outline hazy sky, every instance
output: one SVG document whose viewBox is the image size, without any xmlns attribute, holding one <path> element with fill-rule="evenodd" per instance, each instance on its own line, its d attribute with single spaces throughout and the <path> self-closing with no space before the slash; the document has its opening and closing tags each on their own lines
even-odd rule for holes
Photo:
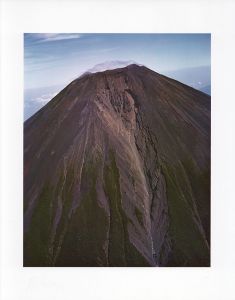
<svg viewBox="0 0 235 300">
<path fill-rule="evenodd" d="M 105 61 L 114 60 L 133 60 L 150 68 L 160 73 L 164 73 L 168 71 L 203 66 L 210 66 L 210 34 L 79 34 L 75 33 L 59 34 L 38 34 L 29 33 L 24 35 L 25 63 L 25 89 L 42 87 L 56 85 L 67 84 L 87 70 L 97 64 Z"/>
</svg>

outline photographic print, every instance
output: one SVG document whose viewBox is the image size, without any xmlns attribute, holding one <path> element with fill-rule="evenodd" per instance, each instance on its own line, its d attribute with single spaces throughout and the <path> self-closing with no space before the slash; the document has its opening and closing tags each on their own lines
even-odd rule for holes
<svg viewBox="0 0 235 300">
<path fill-rule="evenodd" d="M 210 159 L 211 129 L 211 34 L 114 34 L 55 33 L 24 33 L 24 230 L 24 267 L 210 267 Z"/>
</svg>

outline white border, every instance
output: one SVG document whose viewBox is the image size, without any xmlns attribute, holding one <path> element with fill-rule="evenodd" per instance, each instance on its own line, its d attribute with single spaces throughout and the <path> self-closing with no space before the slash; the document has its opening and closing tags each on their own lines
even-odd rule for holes
<svg viewBox="0 0 235 300">
<path fill-rule="evenodd" d="M 234 217 L 235 207 L 233 181 L 235 166 L 234 118 L 235 98 L 234 94 L 235 50 L 235 20 L 234 16 L 235 6 L 233 1 L 175 1 L 171 0 L 161 1 L 146 0 L 112 1 L 67 1 L 63 0 L 35 1 L 6 0 L 1 2 L 1 74 L 0 138 L 1 154 L 1 217 L 0 222 L 1 293 L 0 298 L 4 300 L 69 299 L 81 298 L 79 299 L 116 300 L 124 299 L 133 300 L 166 300 L 170 299 L 189 300 L 230 300 L 235 298 L 233 283 L 235 276 L 235 226 Z M 203 32 L 212 33 L 212 268 L 36 268 L 22 268 L 22 261 L 22 162 L 23 96 L 23 32 L 123 32 L 182 33 Z"/>
</svg>

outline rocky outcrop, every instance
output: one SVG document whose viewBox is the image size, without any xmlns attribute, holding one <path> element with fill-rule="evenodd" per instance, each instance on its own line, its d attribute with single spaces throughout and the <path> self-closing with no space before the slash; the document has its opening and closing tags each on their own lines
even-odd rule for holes
<svg viewBox="0 0 235 300">
<path fill-rule="evenodd" d="M 144 67 L 131 65 L 124 68 L 93 74 L 87 74 L 74 81 L 37 113 L 25 122 L 24 129 L 24 266 L 209 266 L 210 259 L 210 97 L 178 82 L 158 74 Z"/>
</svg>

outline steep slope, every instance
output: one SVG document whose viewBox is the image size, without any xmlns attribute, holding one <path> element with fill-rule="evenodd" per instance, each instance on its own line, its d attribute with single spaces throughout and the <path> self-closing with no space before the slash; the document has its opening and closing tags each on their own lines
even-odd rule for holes
<svg viewBox="0 0 235 300">
<path fill-rule="evenodd" d="M 210 97 L 178 82 L 158 74 L 144 67 L 131 65 L 124 68 L 86 75 L 72 82 L 35 115 L 25 122 L 24 131 L 24 266 L 208 266 L 210 262 L 209 242 L 210 238 Z"/>
</svg>

